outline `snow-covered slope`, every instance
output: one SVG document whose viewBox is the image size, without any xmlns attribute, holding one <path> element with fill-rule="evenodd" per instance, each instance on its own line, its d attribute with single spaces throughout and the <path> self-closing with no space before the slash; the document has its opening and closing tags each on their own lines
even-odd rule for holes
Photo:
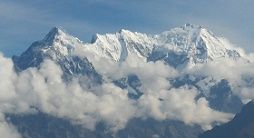
<svg viewBox="0 0 254 138">
<path fill-rule="evenodd" d="M 152 52 L 149 58 L 150 60 L 155 61 L 161 59 L 165 60 L 168 64 L 177 67 L 181 67 L 192 66 L 198 63 L 203 63 L 221 58 L 227 58 L 236 59 L 240 57 L 240 53 L 235 50 L 231 49 L 231 47 L 221 38 L 214 35 L 206 29 L 200 26 L 196 26 L 189 24 L 184 24 L 186 25 L 176 28 L 172 29 L 169 31 L 164 32 L 154 37 L 157 43 Z"/>
<path fill-rule="evenodd" d="M 224 38 L 218 37 L 206 29 L 202 27 L 189 24 L 184 24 L 186 25 L 176 28 L 172 29 L 156 35 L 149 35 L 135 32 L 131 32 L 127 30 L 121 30 L 115 34 L 95 35 L 92 40 L 92 44 L 86 44 L 85 47 L 88 47 L 88 51 L 92 52 L 100 56 L 117 61 L 123 61 L 129 56 L 136 56 L 144 59 L 145 60 L 152 61 L 163 60 L 170 65 L 177 68 L 183 68 L 187 66 L 193 66 L 198 63 L 204 63 L 222 58 L 226 58 L 237 59 L 241 57 L 240 53 L 227 43 Z"/>
<path fill-rule="evenodd" d="M 77 38 L 70 35 L 58 28 L 53 28 L 46 36 L 43 40 L 33 43 L 31 47 L 19 57 L 19 62 L 24 61 L 23 65 L 19 68 L 24 69 L 30 66 L 38 66 L 38 65 L 44 57 L 49 57 L 54 60 L 58 60 L 64 57 L 69 56 L 74 54 L 75 49 L 81 49 L 97 57 L 101 57 L 118 62 L 122 62 L 129 56 L 133 56 L 141 58 L 144 60 L 152 61 L 163 60 L 170 65 L 174 67 L 181 67 L 192 66 L 197 63 L 203 63 L 221 58 L 227 58 L 236 59 L 241 57 L 240 53 L 233 49 L 224 42 L 223 38 L 217 37 L 211 33 L 211 32 L 200 26 L 196 26 L 189 24 L 184 24 L 186 25 L 176 28 L 175 28 L 157 35 L 150 35 L 124 30 L 123 29 L 113 34 L 107 34 L 103 35 L 97 34 L 93 36 L 91 43 L 84 43 Z M 28 59 L 29 58 L 30 62 L 23 59 Z M 17 60 L 16 56 L 13 61 Z"/>
<path fill-rule="evenodd" d="M 146 59 L 151 51 L 155 42 L 153 38 L 148 36 L 145 34 L 143 34 L 122 29 L 122 30 L 119 31 L 113 34 L 107 34 L 103 35 L 97 34 L 93 36 L 91 44 L 87 44 L 86 47 L 88 47 L 88 50 L 93 52 L 100 56 L 117 61 L 124 61 L 127 57 L 128 56 L 132 56 L 134 55 L 141 58 Z"/>
<path fill-rule="evenodd" d="M 74 49 L 78 47 L 82 47 L 82 41 L 81 41 L 77 38 L 70 35 L 66 33 L 60 29 L 55 27 L 45 36 L 45 38 L 39 41 L 34 42 L 26 51 L 19 56 L 13 56 L 13 60 L 17 71 L 21 71 L 26 69 L 30 67 L 35 67 L 39 68 L 40 64 L 46 59 L 50 59 L 54 61 L 59 64 L 63 71 L 63 77 L 66 81 L 78 75 L 83 75 L 89 78 L 89 81 L 90 79 L 92 83 L 101 83 L 102 79 L 102 77 L 95 71 L 93 66 L 88 60 L 86 57 L 81 57 L 74 55 L 73 54 Z"/>
<path fill-rule="evenodd" d="M 186 25 L 176 28 L 175 28 L 157 35 L 149 35 L 135 32 L 131 32 L 127 30 L 121 30 L 115 34 L 95 35 L 92 40 L 92 44 L 86 44 L 85 47 L 88 47 L 88 51 L 95 53 L 99 56 L 105 57 L 111 59 L 115 61 L 124 61 L 128 56 L 132 56 L 134 55 L 149 61 L 164 60 L 171 65 L 175 67 L 184 66 L 191 64 L 192 65 L 198 63 L 203 63 L 221 58 L 229 58 L 236 59 L 240 57 L 240 53 L 233 49 L 222 39 L 224 38 L 217 37 L 209 31 L 204 28 L 200 26 L 196 26 L 189 24 L 184 24 Z"/>
<path fill-rule="evenodd" d="M 79 39 L 69 35 L 60 29 L 55 27 L 47 34 L 43 40 L 34 42 L 25 52 L 21 54 L 20 59 L 21 61 L 23 57 L 23 59 L 26 63 L 23 64 L 28 64 L 23 66 L 23 67 L 25 67 L 20 69 L 24 69 L 30 66 L 37 66 L 35 65 L 41 62 L 39 61 L 43 59 L 41 58 L 50 58 L 54 60 L 58 60 L 64 57 L 65 56 L 70 56 L 74 48 L 79 46 L 83 44 L 82 43 Z"/>
</svg>

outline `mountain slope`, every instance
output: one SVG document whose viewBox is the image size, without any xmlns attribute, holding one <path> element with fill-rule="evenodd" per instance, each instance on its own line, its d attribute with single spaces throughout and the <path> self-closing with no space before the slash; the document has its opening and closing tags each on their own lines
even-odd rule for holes
<svg viewBox="0 0 254 138">
<path fill-rule="evenodd" d="M 94 52 L 96 55 L 111 59 L 114 61 L 124 61 L 128 56 L 132 56 L 133 55 L 145 59 L 151 51 L 154 44 L 154 38 L 150 37 L 145 34 L 143 34 L 122 29 L 122 30 L 113 34 L 108 34 L 102 35 L 98 34 L 94 35 L 92 39 L 91 44 L 86 44 L 86 46 L 90 52 Z"/>
<path fill-rule="evenodd" d="M 183 122 L 175 121 L 158 121 L 151 119 L 145 119 L 147 120 L 139 119 L 134 119 L 129 122 L 126 127 L 115 134 L 115 136 L 112 136 L 112 133 L 108 132 L 107 128 L 101 123 L 98 124 L 95 131 L 88 130 L 79 125 L 72 124 L 67 120 L 59 118 L 54 117 L 43 113 L 35 113 L 37 114 L 25 115 L 8 115 L 9 121 L 11 123 L 17 127 L 18 131 L 22 134 L 23 138 L 112 138 L 116 137 L 121 138 L 145 138 L 143 137 L 151 138 L 155 137 L 166 138 L 184 138 L 188 136 L 188 138 L 197 138 L 195 137 L 203 131 L 198 125 L 192 126 L 186 126 Z"/>
<path fill-rule="evenodd" d="M 216 60 L 220 58 L 227 58 L 236 59 L 240 57 L 240 53 L 232 49 L 224 42 L 222 38 L 217 37 L 210 32 L 204 28 L 200 26 L 196 26 L 189 24 L 184 24 L 186 25 L 176 28 L 175 28 L 158 35 L 154 35 L 157 43 L 148 59 L 154 61 L 163 59 L 167 63 L 172 66 L 180 68 L 183 68 L 187 66 L 193 66 L 197 63 L 207 63 L 205 62 Z"/>
<path fill-rule="evenodd" d="M 236 115 L 233 120 L 225 124 L 216 127 L 211 130 L 204 132 L 201 136 L 200 134 L 199 138 L 253 138 L 254 136 L 254 131 L 253 133 L 254 127 L 254 102 L 252 101 L 251 101 L 242 108 L 241 112 Z"/>
<path fill-rule="evenodd" d="M 76 76 L 82 75 L 88 77 L 91 82 L 91 85 L 102 82 L 102 77 L 95 70 L 93 66 L 88 60 L 86 57 L 81 57 L 74 55 L 73 54 L 73 50 L 78 47 L 82 47 L 82 42 L 78 39 L 72 36 L 71 36 L 58 28 L 55 27 L 47 34 L 43 40 L 34 42 L 26 51 L 19 56 L 13 56 L 13 60 L 15 67 L 17 71 L 21 71 L 26 69 L 30 67 L 35 67 L 39 68 L 41 63 L 46 59 L 49 59 L 55 61 L 62 69 L 64 76 L 62 77 L 66 80 L 69 80 Z"/>
</svg>

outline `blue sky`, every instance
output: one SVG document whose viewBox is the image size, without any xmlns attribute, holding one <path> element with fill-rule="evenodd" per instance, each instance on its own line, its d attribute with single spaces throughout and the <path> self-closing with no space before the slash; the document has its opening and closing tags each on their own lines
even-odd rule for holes
<svg viewBox="0 0 254 138">
<path fill-rule="evenodd" d="M 5 55 L 10 56 L 14 54 L 19 54 L 25 50 L 34 41 L 42 39 L 52 27 L 59 26 L 63 28 L 68 32 L 84 41 L 90 41 L 92 35 L 96 33 L 116 32 L 122 28 L 141 32 L 155 34 L 186 23 L 190 23 L 205 26 L 216 34 L 225 37 L 238 46 L 242 47 L 249 52 L 254 52 L 254 47 L 252 46 L 254 33 L 254 0 L 0 0 L 0 49 Z"/>
</svg>

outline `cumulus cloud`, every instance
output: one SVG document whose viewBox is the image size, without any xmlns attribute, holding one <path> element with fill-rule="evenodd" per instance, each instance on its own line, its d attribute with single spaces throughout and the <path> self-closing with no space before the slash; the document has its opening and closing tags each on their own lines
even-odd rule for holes
<svg viewBox="0 0 254 138">
<path fill-rule="evenodd" d="M 190 69 L 185 70 L 185 73 L 187 73 L 204 76 L 210 76 L 214 78 L 212 79 L 219 80 L 226 79 L 229 83 L 232 89 L 234 94 L 238 96 L 242 99 L 243 103 L 245 103 L 253 99 L 254 93 L 253 89 L 254 83 L 254 72 L 253 67 L 254 69 L 254 63 L 250 60 L 248 58 L 244 59 L 245 58 L 236 60 L 228 59 L 224 59 L 218 60 L 204 64 L 201 64 L 194 67 Z"/>
<path fill-rule="evenodd" d="M 53 62 L 47 59 L 41 66 L 39 70 L 32 68 L 25 71 L 21 73 L 17 79 L 22 83 L 27 83 L 22 85 L 21 90 L 19 87 L 19 83 L 17 86 L 18 92 L 22 94 L 18 96 L 24 98 L 25 98 L 25 95 L 30 95 L 24 101 L 30 106 L 34 106 L 38 108 L 42 111 L 56 116 L 70 119 L 75 122 L 81 124 L 90 129 L 94 129 L 97 122 L 102 121 L 106 122 L 112 129 L 119 129 L 124 127 L 131 115 L 133 115 L 134 109 L 131 104 L 127 96 L 127 92 L 121 89 L 110 83 L 106 83 L 89 91 L 83 89 L 77 80 L 74 80 L 68 84 L 65 84 L 61 78 L 62 72 L 58 66 Z M 116 111 L 118 114 L 116 115 Z"/>
<path fill-rule="evenodd" d="M 10 124 L 8 124 L 4 119 L 0 121 L 0 131 L 1 137 L 8 138 L 22 138 L 20 134 L 19 134 L 15 128 L 15 127 Z"/>
<path fill-rule="evenodd" d="M 61 77 L 63 73 L 59 66 L 52 61 L 46 60 L 42 63 L 39 69 L 35 68 L 30 68 L 17 74 L 13 69 L 13 64 L 11 60 L 0 55 L 0 71 L 1 79 L 0 84 L 1 88 L 0 97 L 0 110 L 2 114 L 9 113 L 19 114 L 20 113 L 33 113 L 37 110 L 55 116 L 68 119 L 75 123 L 80 124 L 89 129 L 93 130 L 98 122 L 104 122 L 110 130 L 114 132 L 125 127 L 126 123 L 132 118 L 145 118 L 150 117 L 159 120 L 171 119 L 183 121 L 187 124 L 199 124 L 205 129 L 210 128 L 213 122 L 227 122 L 233 115 L 216 111 L 210 108 L 208 101 L 204 98 L 195 99 L 198 94 L 196 89 L 185 87 L 177 89 L 172 89 L 168 79 L 178 76 L 180 73 L 161 62 L 146 62 L 142 59 L 136 60 L 130 57 L 123 63 L 116 65 L 112 64 L 111 68 L 107 68 L 101 60 L 98 61 L 102 64 L 94 64 L 97 70 L 109 79 L 113 76 L 114 79 L 120 78 L 130 74 L 136 74 L 142 82 L 142 91 L 145 93 L 137 100 L 128 99 L 128 91 L 118 87 L 106 79 L 102 85 L 93 87 L 92 89 L 83 88 L 78 80 L 74 79 L 68 83 L 64 82 Z M 8 129 L 6 133 L 11 132 L 13 138 L 19 136 L 14 127 L 3 119 L 3 123 L 0 123 L 0 131 Z"/>
<path fill-rule="evenodd" d="M 199 124 L 205 129 L 211 128 L 211 124 L 214 122 L 227 122 L 231 117 L 232 119 L 232 114 L 229 114 L 216 111 L 210 108 L 208 101 L 204 98 L 200 98 L 196 100 L 198 93 L 196 89 L 192 88 L 184 87 L 177 89 L 171 89 L 172 87 L 168 80 L 178 76 L 182 74 L 173 68 L 165 64 L 161 61 L 153 62 L 147 62 L 143 59 L 135 56 L 136 55 L 132 55 L 127 57 L 126 61 L 119 64 L 106 59 L 97 59 L 93 57 L 89 59 L 95 66 L 96 70 L 105 76 L 112 77 L 116 79 L 126 76 L 130 74 L 134 74 L 138 76 L 142 83 L 142 88 L 141 88 L 144 93 L 139 100 L 135 103 L 137 108 L 135 117 L 151 117 L 160 120 L 170 119 L 183 121 L 187 124 Z"/>
<path fill-rule="evenodd" d="M 12 83 L 15 77 L 15 76 L 12 71 L 12 63 L 10 59 L 3 58 L 3 56 L 0 52 L 0 72 L 1 78 L 0 85 L 1 89 L 0 96 L 0 133 L 2 137 L 9 138 L 21 138 L 21 137 L 14 127 L 10 124 L 9 125 L 6 121 L 3 113 L 10 108 L 10 104 L 8 104 L 9 100 L 13 97 L 15 96 L 15 89 L 13 84 Z"/>
<path fill-rule="evenodd" d="M 142 97 L 141 98 L 139 102 L 140 110 L 143 111 L 141 116 L 145 116 L 148 115 L 149 117 L 153 117 L 159 120 L 171 119 L 175 120 L 179 120 L 185 122 L 185 123 L 190 125 L 194 124 L 198 124 L 202 126 L 203 129 L 210 129 L 212 128 L 211 124 L 214 122 L 225 122 L 229 121 L 230 118 L 232 118 L 232 114 L 229 114 L 216 111 L 210 108 L 208 102 L 205 98 L 200 98 L 196 100 L 197 94 L 196 90 L 192 88 L 182 87 L 183 88 L 176 89 L 172 89 L 168 91 L 162 91 L 160 97 L 153 96 L 149 94 Z"/>
<path fill-rule="evenodd" d="M 47 60 L 40 66 L 40 69 L 30 68 L 18 74 L 13 71 L 13 65 L 10 59 L 4 58 L 1 54 L 0 61 L 1 68 L 0 73 L 4 80 L 0 82 L 0 86 L 2 86 L 2 90 L 0 96 L 0 104 L 1 102 L 0 110 L 3 113 L 33 113 L 37 109 L 43 112 L 59 117 L 70 119 L 74 122 L 81 124 L 90 129 L 94 129 L 97 122 L 102 121 L 106 122 L 112 130 L 117 130 L 124 127 L 130 117 L 134 115 L 135 109 L 128 98 L 126 91 L 110 83 L 106 83 L 91 90 L 84 90 L 80 85 L 78 81 L 74 80 L 68 84 L 64 83 L 61 77 L 62 75 L 62 71 L 53 61 Z"/>
</svg>

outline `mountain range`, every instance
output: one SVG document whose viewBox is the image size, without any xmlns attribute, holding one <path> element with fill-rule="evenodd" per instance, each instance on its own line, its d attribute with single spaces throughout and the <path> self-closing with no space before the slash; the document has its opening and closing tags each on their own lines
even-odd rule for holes
<svg viewBox="0 0 254 138">
<path fill-rule="evenodd" d="M 251 64 L 249 57 L 229 43 L 225 38 L 216 36 L 210 31 L 201 26 L 189 24 L 184 25 L 155 35 L 133 32 L 123 29 L 115 33 L 102 35 L 98 34 L 93 36 L 91 42 L 84 42 L 60 29 L 56 27 L 51 30 L 43 39 L 35 42 L 24 52 L 19 56 L 13 56 L 12 60 L 14 64 L 15 70 L 18 74 L 30 68 L 35 68 L 40 69 L 42 63 L 46 60 L 50 60 L 57 64 L 63 73 L 62 78 L 66 84 L 72 82 L 72 80 L 77 79 L 84 89 L 91 90 L 106 83 L 112 83 L 117 87 L 123 90 L 127 91 L 128 98 L 132 101 L 138 101 L 148 94 L 145 82 L 148 78 L 144 78 L 141 71 L 133 71 L 135 72 L 127 71 L 121 74 L 121 70 L 129 69 L 129 66 L 135 68 L 142 63 L 151 65 L 155 68 L 158 62 L 167 67 L 175 71 L 177 75 L 166 78 L 168 87 L 165 89 L 170 90 L 185 88 L 194 89 L 197 93 L 194 103 L 198 104 L 203 97 L 206 100 L 210 108 L 215 111 L 233 114 L 240 112 L 244 103 L 242 97 L 236 94 L 236 89 L 231 80 L 224 76 L 220 77 L 211 75 L 205 71 L 209 70 L 210 65 L 214 65 L 217 69 L 217 63 L 224 60 L 236 63 L 240 62 L 246 64 Z M 91 137 L 122 137 L 120 138 L 139 137 L 166 137 L 174 138 L 197 137 L 204 131 L 204 127 L 194 123 L 190 125 L 184 120 L 178 119 L 157 119 L 150 116 L 144 118 L 137 115 L 133 118 L 129 120 L 125 127 L 114 134 L 108 131 L 108 127 L 106 123 L 101 121 L 96 124 L 95 130 L 90 130 L 65 118 L 61 118 L 44 112 L 39 110 L 37 114 L 27 114 L 23 115 L 11 114 L 7 114 L 6 117 L 10 123 L 14 125 L 24 138 L 66 138 L 70 137 L 74 138 Z M 230 128 L 222 126 L 223 127 L 216 127 L 210 131 L 205 133 L 201 137 L 207 137 L 206 135 L 213 137 L 224 137 L 219 135 L 223 130 L 223 133 L 230 133 Z M 250 103 L 241 111 L 244 112 L 236 116 L 231 124 L 235 124 L 236 120 L 248 111 Z M 246 83 L 250 85 L 252 79 L 249 75 L 242 78 L 244 84 Z M 159 101 L 164 102 L 169 98 L 160 96 Z M 164 72 L 163 68 L 158 67 L 154 72 Z M 151 89 L 160 88 L 159 83 Z M 221 123 L 214 121 L 212 127 Z M 241 130 L 241 136 L 247 136 L 242 134 L 246 132 Z M 195 69 L 198 68 L 201 67 L 202 71 Z M 156 95 L 156 91 L 151 91 Z M 116 67 L 120 70 L 115 70 Z M 218 66 L 225 66 L 220 64 Z M 179 103 L 172 103 L 177 105 Z"/>
</svg>

